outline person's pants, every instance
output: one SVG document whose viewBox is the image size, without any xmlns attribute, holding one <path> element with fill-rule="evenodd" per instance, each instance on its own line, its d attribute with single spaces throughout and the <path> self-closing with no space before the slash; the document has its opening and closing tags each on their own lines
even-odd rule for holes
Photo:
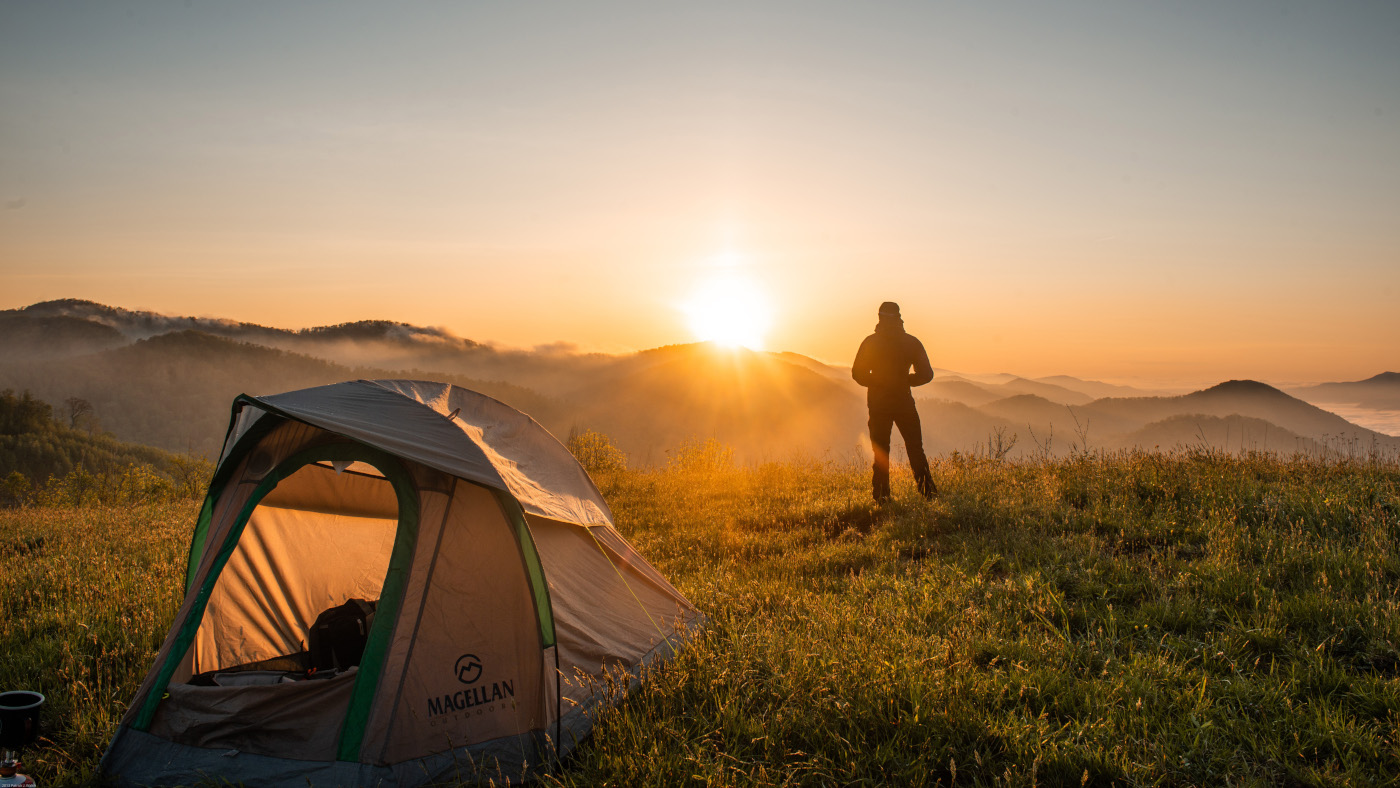
<svg viewBox="0 0 1400 788">
<path fill-rule="evenodd" d="M 904 441 L 918 490 L 924 497 L 932 497 L 936 492 L 923 446 L 920 420 L 914 402 L 910 400 L 892 405 L 870 405 L 868 424 L 874 456 L 873 485 L 873 495 L 878 502 L 890 498 L 889 471 L 889 457 L 892 427 L 897 425 Z"/>
</svg>

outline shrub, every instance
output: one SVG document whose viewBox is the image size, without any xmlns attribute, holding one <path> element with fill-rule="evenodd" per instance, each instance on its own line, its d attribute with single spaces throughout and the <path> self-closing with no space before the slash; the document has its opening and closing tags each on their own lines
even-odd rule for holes
<svg viewBox="0 0 1400 788">
<path fill-rule="evenodd" d="M 586 470 L 590 473 L 624 471 L 627 467 L 627 455 L 613 444 L 607 435 L 591 430 L 578 431 L 574 429 L 566 442 L 566 447 Z"/>
<path fill-rule="evenodd" d="M 688 472 L 714 472 L 734 468 L 734 449 L 713 438 L 709 438 L 703 441 L 696 439 L 685 440 L 674 452 L 668 462 L 668 468 Z"/>
<path fill-rule="evenodd" d="M 32 486 L 28 478 L 18 471 L 12 471 L 4 481 L 3 490 L 4 499 L 0 503 L 11 505 L 25 505 L 29 500 Z"/>
<path fill-rule="evenodd" d="M 212 474 L 212 464 L 201 458 L 183 458 L 173 478 L 152 465 L 132 463 L 119 470 L 92 472 L 79 465 L 63 476 L 52 475 L 43 483 L 31 488 L 26 477 L 16 472 L 5 480 L 6 497 L 11 505 L 32 505 L 40 507 L 125 506 L 164 503 L 198 498 L 202 495 Z"/>
</svg>

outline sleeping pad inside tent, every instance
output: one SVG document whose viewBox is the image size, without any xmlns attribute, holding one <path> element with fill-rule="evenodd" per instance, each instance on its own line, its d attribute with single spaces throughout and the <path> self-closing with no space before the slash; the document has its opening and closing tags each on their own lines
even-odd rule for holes
<svg viewBox="0 0 1400 788">
<path fill-rule="evenodd" d="M 598 707 L 618 699 L 606 689 L 635 682 L 645 667 L 667 658 L 704 623 L 696 609 L 619 535 L 600 492 L 566 449 L 529 417 L 495 400 L 455 386 L 417 381 L 361 380 L 269 396 L 236 398 L 228 437 L 192 538 L 184 603 L 102 761 L 102 773 L 122 785 L 178 785 L 213 779 L 263 786 L 413 786 L 453 780 L 524 780 L 568 752 L 588 733 Z"/>
</svg>

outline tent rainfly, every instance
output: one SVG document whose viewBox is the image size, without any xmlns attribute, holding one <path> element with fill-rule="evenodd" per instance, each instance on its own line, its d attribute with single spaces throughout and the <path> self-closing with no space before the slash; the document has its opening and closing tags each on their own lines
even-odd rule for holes
<svg viewBox="0 0 1400 788">
<path fill-rule="evenodd" d="M 530 417 L 484 395 L 446 384 L 400 380 L 360 380 L 263 397 L 238 396 L 224 448 L 192 538 L 183 605 L 101 762 L 102 772 L 119 785 L 178 785 L 213 779 L 263 786 L 415 786 L 450 780 L 524 780 L 567 753 L 591 730 L 593 713 L 638 679 L 644 667 L 668 658 L 704 621 L 696 609 L 619 535 L 597 486 L 564 447 Z"/>
</svg>

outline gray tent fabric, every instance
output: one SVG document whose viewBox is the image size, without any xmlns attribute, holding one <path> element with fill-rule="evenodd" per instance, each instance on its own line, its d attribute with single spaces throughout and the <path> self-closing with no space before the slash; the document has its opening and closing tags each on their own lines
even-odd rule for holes
<svg viewBox="0 0 1400 788">
<path fill-rule="evenodd" d="M 400 380 L 350 382 L 260 398 L 256 400 L 308 424 L 324 427 L 457 477 L 510 492 L 528 513 L 579 524 L 611 525 L 611 514 L 600 493 L 577 462 L 565 462 L 560 452 L 572 460 L 557 440 L 528 416 L 493 399 L 450 384 Z"/>
<path fill-rule="evenodd" d="M 264 397 L 238 397 L 220 461 L 192 538 L 186 599 L 102 761 L 102 773 L 117 785 L 177 785 L 212 779 L 264 786 L 345 785 L 416 786 L 455 780 L 512 783 L 529 778 L 570 751 L 590 730 L 598 708 L 617 701 L 616 687 L 636 685 L 647 667 L 669 658 L 704 625 L 704 617 L 614 529 L 611 512 L 591 479 L 562 445 L 528 416 L 484 395 L 446 384 L 405 380 L 360 380 Z M 364 646 L 356 664 L 317 671 L 311 632 L 323 614 L 350 599 L 369 599 L 374 612 L 359 624 Z"/>
</svg>

